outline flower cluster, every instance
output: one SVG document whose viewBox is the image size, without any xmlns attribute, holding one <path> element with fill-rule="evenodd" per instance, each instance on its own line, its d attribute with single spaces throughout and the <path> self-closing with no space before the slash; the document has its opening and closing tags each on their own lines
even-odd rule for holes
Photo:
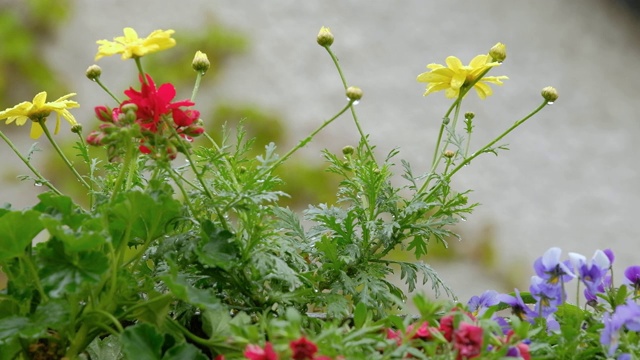
<svg viewBox="0 0 640 360">
<path fill-rule="evenodd" d="M 118 108 L 110 109 L 105 106 L 99 106 L 94 109 L 98 119 L 104 123 L 98 129 L 90 133 L 86 139 L 89 144 L 99 146 L 107 145 L 114 150 L 122 140 L 121 135 L 124 131 L 125 136 L 133 136 L 139 140 L 139 150 L 145 154 L 154 154 L 157 158 L 167 154 L 170 160 L 175 158 L 178 151 L 184 151 L 184 143 L 181 138 L 191 141 L 194 136 L 200 135 L 205 131 L 199 120 L 200 113 L 196 110 L 188 109 L 196 103 L 186 100 L 172 102 L 176 94 L 176 90 L 172 84 L 166 83 L 157 88 L 150 75 L 146 74 L 144 78 L 140 76 L 141 86 L 141 91 L 130 88 L 124 92 L 128 97 Z M 131 116 L 127 116 L 127 111 L 132 112 Z M 177 134 L 180 138 L 173 136 Z"/>
<path fill-rule="evenodd" d="M 386 338 L 392 340 L 399 346 L 408 342 L 412 347 L 421 351 L 430 344 L 436 344 L 436 354 L 454 354 L 457 360 L 477 358 L 487 352 L 497 353 L 502 352 L 505 357 L 519 358 L 529 360 L 528 344 L 518 341 L 512 330 L 502 331 L 498 333 L 492 333 L 486 338 L 491 340 L 485 342 L 485 330 L 474 315 L 455 307 L 448 313 L 440 318 L 436 325 L 432 326 L 427 321 L 411 324 L 403 331 L 391 329 L 386 330 Z M 497 304 L 495 297 L 490 297 L 493 292 L 482 296 L 489 302 L 485 302 L 483 308 Z M 470 302 L 477 302 L 478 298 L 474 298 Z"/>
<path fill-rule="evenodd" d="M 566 284 L 573 279 L 579 279 L 577 287 L 579 293 L 580 285 L 585 286 L 582 294 L 587 304 L 593 308 L 604 327 L 596 329 L 600 334 L 600 343 L 607 347 L 609 356 L 613 356 L 618 348 L 618 341 L 621 331 L 640 331 L 640 306 L 633 301 L 638 295 L 637 289 L 640 288 L 640 266 L 630 266 L 625 271 L 624 285 L 619 289 L 614 288 L 612 278 L 612 267 L 615 257 L 611 250 L 597 250 L 591 259 L 577 253 L 568 253 L 568 260 L 561 260 L 561 248 L 552 247 L 533 263 L 536 275 L 532 276 L 528 295 L 533 301 L 525 301 L 520 291 L 516 288 L 513 294 L 497 294 L 491 292 L 494 301 L 484 301 L 484 305 L 477 307 L 486 309 L 498 303 L 509 306 L 512 312 L 518 319 L 532 323 L 543 322 L 549 332 L 559 331 L 561 324 L 565 320 L 557 317 L 559 308 L 567 304 Z M 472 299 L 468 306 L 473 309 L 480 301 Z M 494 313 L 493 318 L 509 326 L 506 319 L 497 317 Z M 576 303 L 580 304 L 580 298 L 576 298 Z M 533 309 L 529 304 L 533 303 Z"/>
<path fill-rule="evenodd" d="M 295 360 L 332 360 L 329 356 L 317 355 L 318 347 L 315 343 L 303 336 L 300 338 L 289 343 L 289 353 L 287 358 Z M 263 348 L 258 345 L 252 344 L 247 345 L 243 355 L 250 360 L 276 360 L 281 359 L 275 351 L 272 344 L 268 340 Z M 220 360 L 224 359 L 224 356 L 221 356 Z"/>
</svg>

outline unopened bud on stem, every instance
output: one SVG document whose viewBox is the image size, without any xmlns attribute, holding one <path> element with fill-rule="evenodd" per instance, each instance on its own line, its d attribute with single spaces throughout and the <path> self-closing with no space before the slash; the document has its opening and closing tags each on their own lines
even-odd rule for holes
<svg viewBox="0 0 640 360">
<path fill-rule="evenodd" d="M 352 86 L 347 88 L 346 93 L 347 98 L 353 101 L 358 101 L 362 98 L 363 94 L 363 92 L 360 88 Z"/>
<path fill-rule="evenodd" d="M 101 75 L 101 68 L 97 65 L 93 65 L 89 66 L 86 71 L 86 77 L 93 81 L 96 81 Z"/>
<path fill-rule="evenodd" d="M 210 66 L 210 62 L 206 54 L 200 51 L 197 51 L 195 55 L 192 63 L 192 67 L 194 70 L 203 74 L 208 70 Z"/>
<path fill-rule="evenodd" d="M 542 97 L 549 103 L 552 103 L 556 101 L 558 97 L 558 93 L 556 89 L 554 87 L 548 86 L 544 88 L 543 88 L 541 92 Z"/>
<path fill-rule="evenodd" d="M 322 46 L 324 47 L 328 47 L 332 45 L 334 41 L 334 37 L 329 28 L 323 26 L 320 30 L 317 37 L 317 43 Z"/>
<path fill-rule="evenodd" d="M 491 48 L 488 54 L 492 57 L 493 61 L 502 62 L 506 59 L 507 56 L 506 51 L 506 46 L 502 43 L 499 42 Z"/>
</svg>

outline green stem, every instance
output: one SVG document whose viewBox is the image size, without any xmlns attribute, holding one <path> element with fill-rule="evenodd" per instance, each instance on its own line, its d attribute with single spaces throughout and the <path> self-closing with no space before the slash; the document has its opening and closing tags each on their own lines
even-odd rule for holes
<svg viewBox="0 0 640 360">
<path fill-rule="evenodd" d="M 86 316 L 93 314 L 101 315 L 105 317 L 110 320 L 117 329 L 119 333 L 122 333 L 124 330 L 119 320 L 115 318 L 112 314 L 103 310 L 93 310 L 89 312 L 86 313 Z"/>
<path fill-rule="evenodd" d="M 354 108 L 355 107 L 351 107 L 351 112 L 354 122 L 359 133 L 361 137 L 364 141 L 369 157 L 370 156 L 371 160 L 375 162 L 375 158 L 372 150 L 368 142 L 362 129 Z M 348 87 L 346 79 L 339 64 L 339 62 L 337 58 L 330 48 L 330 46 L 323 46 L 329 54 L 338 72 L 340 77 L 343 84 L 344 90 L 346 91 Z"/>
<path fill-rule="evenodd" d="M 28 159 L 24 157 L 6 135 L 0 130 L 0 136 L 8 145 L 12 150 L 21 160 L 33 173 L 37 178 L 37 183 L 40 183 L 46 186 L 51 190 L 58 195 L 62 195 L 62 193 L 48 180 L 43 177 L 38 170 L 33 167 Z"/>
<path fill-rule="evenodd" d="M 348 109 L 352 106 L 353 102 L 351 99 L 344 108 L 331 118 L 327 120 L 316 129 L 306 138 L 301 141 L 293 148 L 267 168 L 262 171 L 258 176 L 259 178 L 269 173 L 278 166 L 288 159 L 292 155 L 311 141 L 318 133 L 335 120 L 344 113 Z"/>
<path fill-rule="evenodd" d="M 200 87 L 201 80 L 204 74 L 203 72 L 198 71 L 196 77 L 194 86 L 190 100 L 191 100 L 193 103 L 195 99 Z"/>
<path fill-rule="evenodd" d="M 435 192 L 440 187 L 443 182 L 448 182 L 452 176 L 478 156 L 483 153 L 515 129 L 537 113 L 544 108 L 549 103 L 545 100 L 542 104 L 529 114 L 523 118 L 517 121 L 510 127 L 497 137 L 493 140 L 467 158 L 466 158 L 448 174 L 444 175 L 444 178 L 430 191 L 429 195 Z M 428 182 L 425 181 L 424 185 L 418 190 L 418 194 L 422 192 L 426 189 Z"/>
<path fill-rule="evenodd" d="M 59 155 L 64 161 L 67 166 L 86 189 L 91 189 L 91 187 L 77 171 L 72 164 L 64 154 L 60 148 L 51 135 L 44 121 L 43 120 L 40 124 L 44 132 L 44 133 L 51 143 L 56 151 Z"/>
<path fill-rule="evenodd" d="M 37 290 L 41 297 L 42 301 L 42 302 L 46 302 L 48 298 L 43 288 L 41 283 L 36 269 L 31 259 L 31 256 L 26 256 L 28 257 L 21 258 L 26 265 L 31 276 L 35 284 Z"/>
<path fill-rule="evenodd" d="M 141 62 L 141 58 L 136 56 L 134 59 L 141 79 L 143 84 L 147 84 L 147 81 L 146 76 L 143 70 L 143 68 Z"/>
<path fill-rule="evenodd" d="M 134 148 L 131 139 L 127 137 L 125 141 L 125 146 L 126 148 L 125 153 L 125 157 L 123 161 L 122 166 L 119 173 L 113 188 L 110 200 L 112 203 L 116 199 L 117 195 L 120 191 L 126 174 L 129 172 L 130 164 L 134 156 Z"/>
<path fill-rule="evenodd" d="M 169 175 L 172 179 L 180 191 L 189 210 L 195 218 L 197 214 L 189 197 L 183 186 L 181 181 L 180 180 L 176 175 L 172 168 L 171 169 L 169 165 L 169 169 L 168 171 Z"/>
<path fill-rule="evenodd" d="M 449 134 L 441 152 L 436 149 L 436 157 L 434 157 L 435 162 L 432 164 L 431 173 L 435 172 L 440 162 L 443 157 L 444 152 L 447 150 L 447 146 L 451 143 L 451 135 Z M 455 128 L 456 128 L 460 110 L 461 106 L 460 107 L 460 102 L 454 102 L 455 107 L 454 105 L 453 109 L 455 109 L 454 118 L 450 126 L 451 130 L 449 131 L 455 132 Z M 442 134 L 439 134 L 438 144 L 440 143 Z M 444 118 L 448 118 L 450 111 L 448 111 Z M 444 130 L 444 127 L 441 129 Z"/>
<path fill-rule="evenodd" d="M 99 78 L 96 78 L 92 80 L 97 83 L 108 95 L 116 101 L 116 103 L 121 104 L 121 102 L 105 85 L 101 82 Z"/>
<path fill-rule="evenodd" d="M 190 152 L 188 148 L 188 143 L 184 147 L 185 149 L 183 153 L 185 156 L 188 163 L 206 195 L 212 201 L 214 197 L 203 178 L 201 173 L 197 169 L 195 164 L 190 155 Z M 187 142 L 187 141 L 180 136 L 175 128 L 168 119 L 163 119 L 167 128 L 169 128 L 173 135 L 178 141 Z M 223 215 L 217 207 L 218 206 L 212 206 L 217 215 L 221 224 L 225 230 L 229 230 L 229 226 Z M 184 201 L 188 201 L 187 197 Z"/>
</svg>

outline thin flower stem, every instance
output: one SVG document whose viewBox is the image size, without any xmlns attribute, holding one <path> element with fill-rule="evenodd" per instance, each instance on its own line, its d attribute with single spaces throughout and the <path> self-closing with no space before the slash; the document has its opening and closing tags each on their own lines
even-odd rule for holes
<svg viewBox="0 0 640 360">
<path fill-rule="evenodd" d="M 533 111 L 529 114 L 523 118 L 517 121 L 510 127 L 497 137 L 493 140 L 467 158 L 466 158 L 448 174 L 444 175 L 444 178 L 436 185 L 431 190 L 428 195 L 429 196 L 439 189 L 443 182 L 448 182 L 452 176 L 478 156 L 486 151 L 503 138 L 541 110 L 548 104 L 545 99 L 544 102 Z M 428 186 L 428 182 L 425 182 L 422 186 L 418 191 L 418 193 L 422 193 Z"/>
<path fill-rule="evenodd" d="M 44 132 L 44 133 L 51 143 L 56 151 L 63 160 L 67 166 L 86 189 L 91 189 L 91 187 L 77 171 L 72 164 L 64 154 L 58 145 L 53 138 L 44 121 L 43 120 L 40 124 Z"/>
<path fill-rule="evenodd" d="M 201 80 L 204 74 L 203 72 L 198 71 L 196 77 L 194 86 L 190 100 L 193 102 L 195 99 L 200 87 Z"/>
<path fill-rule="evenodd" d="M 451 135 L 448 135 L 442 151 L 436 150 L 437 151 L 435 155 L 439 155 L 434 158 L 435 162 L 432 165 L 430 172 L 435 172 L 442 158 L 444 153 L 447 149 L 447 145 L 451 144 L 450 138 L 451 140 Z M 461 106 L 460 107 L 460 102 L 454 102 L 452 109 L 455 109 L 454 118 L 451 124 L 451 131 L 455 131 L 457 123 L 457 119 L 458 119 Z M 450 111 L 448 111 L 444 118 L 448 118 Z M 442 133 L 440 133 L 439 136 L 438 145 L 440 142 Z M 444 127 L 441 127 L 442 132 L 446 126 L 443 121 Z"/>
<path fill-rule="evenodd" d="M 194 217 L 196 216 L 196 212 L 191 201 L 180 180 L 175 174 L 173 169 L 169 168 L 168 172 L 170 176 L 180 191 L 183 197 L 185 202 L 191 213 Z"/>
<path fill-rule="evenodd" d="M 466 95 L 473 87 L 476 83 L 482 79 L 492 68 L 488 68 L 478 76 L 470 83 L 461 88 L 457 98 L 448 109 L 443 118 L 443 121 L 440 128 L 438 138 L 435 149 L 430 172 L 433 173 L 436 169 L 442 156 L 443 152 L 439 151 L 443 133 L 447 125 L 445 122 L 448 120 L 451 113 L 456 107 L 458 112 L 461 105 L 463 99 Z M 451 131 L 455 133 L 455 120 Z"/>
<path fill-rule="evenodd" d="M 0 138 L 2 138 L 12 150 L 21 160 L 33 173 L 37 177 L 36 181 L 46 186 L 51 190 L 58 195 L 62 195 L 62 193 L 48 180 L 42 176 L 38 170 L 33 167 L 28 159 L 24 157 L 10 140 L 4 133 L 0 131 Z"/>
<path fill-rule="evenodd" d="M 352 106 L 353 102 L 351 99 L 344 108 L 331 118 L 327 120 L 316 129 L 306 138 L 300 141 L 297 145 L 267 168 L 262 171 L 258 176 L 259 178 L 269 173 L 278 166 L 288 159 L 292 155 L 307 144 L 323 129 L 335 120 L 345 112 Z"/>
<path fill-rule="evenodd" d="M 135 56 L 137 57 L 134 57 L 137 69 L 142 80 L 143 84 L 147 84 L 147 80 L 142 66 L 141 60 L 140 59 L 142 58 Z"/>
<path fill-rule="evenodd" d="M 105 85 L 101 82 L 99 78 L 96 78 L 92 80 L 97 83 L 104 91 L 116 101 L 116 103 L 121 104 L 121 102 Z"/>
<path fill-rule="evenodd" d="M 351 107 L 351 112 L 354 122 L 359 133 L 361 137 L 364 141 L 369 157 L 370 156 L 371 160 L 375 162 L 375 158 L 372 150 L 368 142 L 362 129 L 355 110 L 354 107 Z M 330 46 L 323 46 L 329 54 L 338 72 L 344 87 L 345 91 L 346 91 L 348 87 L 346 79 L 343 73 L 337 58 L 330 48 Z"/>
<path fill-rule="evenodd" d="M 189 151 L 188 146 L 185 146 L 185 151 L 183 152 L 194 174 L 198 180 L 202 187 L 202 189 L 210 200 L 214 200 L 214 196 L 204 180 L 201 173 L 197 170 L 196 166 L 192 159 Z M 187 140 L 183 139 L 178 133 L 174 126 L 170 123 L 168 119 L 164 118 L 165 125 L 169 128 L 175 138 L 180 141 L 187 142 Z M 221 224 L 225 230 L 229 230 L 229 226 L 223 215 L 218 208 L 218 207 L 214 205 L 213 208 L 217 215 Z"/>
<path fill-rule="evenodd" d="M 131 139 L 127 138 L 125 142 L 125 146 L 126 148 L 125 152 L 125 156 L 119 173 L 115 183 L 113 189 L 110 199 L 111 203 L 116 199 L 117 195 L 120 191 L 125 177 L 125 174 L 129 172 L 130 164 L 134 156 L 134 148 Z"/>
</svg>

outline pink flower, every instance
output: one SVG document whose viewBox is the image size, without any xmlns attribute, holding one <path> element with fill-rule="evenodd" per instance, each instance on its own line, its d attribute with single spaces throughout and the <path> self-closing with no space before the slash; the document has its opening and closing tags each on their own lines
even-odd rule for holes
<svg viewBox="0 0 640 360">
<path fill-rule="evenodd" d="M 314 359 L 314 356 L 318 349 L 316 344 L 308 340 L 304 336 L 298 340 L 290 342 L 290 347 L 293 353 L 292 359 L 297 360 L 310 360 Z"/>
<path fill-rule="evenodd" d="M 458 352 L 457 360 L 470 359 L 479 356 L 482 350 L 483 332 L 483 328 L 463 322 L 461 322 L 458 329 L 454 331 L 454 347 Z"/>
<path fill-rule="evenodd" d="M 264 349 L 259 346 L 260 345 L 248 344 L 244 352 L 244 355 L 247 359 L 252 360 L 278 360 L 278 357 L 274 350 L 272 344 L 266 341 Z"/>
</svg>

